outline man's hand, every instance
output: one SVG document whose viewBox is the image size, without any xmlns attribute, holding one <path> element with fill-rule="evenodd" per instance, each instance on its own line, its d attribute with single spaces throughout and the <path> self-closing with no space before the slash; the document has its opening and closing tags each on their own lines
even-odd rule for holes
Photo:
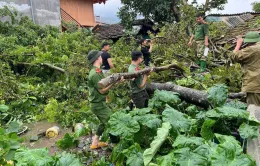
<svg viewBox="0 0 260 166">
<path fill-rule="evenodd" d="M 192 46 L 192 42 L 190 41 L 188 44 L 189 48 L 190 47 Z"/>
<path fill-rule="evenodd" d="M 243 38 L 239 37 L 237 40 L 237 43 L 235 48 L 233 52 L 235 53 L 239 51 L 243 43 Z"/>
<path fill-rule="evenodd" d="M 205 45 L 207 48 L 209 44 L 208 41 L 205 41 Z"/>
<path fill-rule="evenodd" d="M 243 42 L 243 38 L 238 38 L 237 40 L 237 44 L 241 44 L 242 46 Z"/>
</svg>

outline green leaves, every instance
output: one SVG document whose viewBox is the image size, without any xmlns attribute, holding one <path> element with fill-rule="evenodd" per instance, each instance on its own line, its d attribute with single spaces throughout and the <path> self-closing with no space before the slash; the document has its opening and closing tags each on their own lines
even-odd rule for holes
<svg viewBox="0 0 260 166">
<path fill-rule="evenodd" d="M 168 135 L 171 128 L 171 127 L 170 123 L 167 122 L 162 124 L 162 127 L 157 130 L 157 135 L 154 139 L 150 145 L 150 148 L 145 150 L 143 154 L 144 164 L 146 166 L 150 163 L 154 156 L 157 152 L 166 139 Z"/>
<path fill-rule="evenodd" d="M 19 138 L 16 133 L 11 132 L 11 133 L 6 132 L 3 128 L 0 128 L 0 158 L 5 158 L 7 160 L 13 160 L 15 156 L 15 151 L 19 148 L 20 148 Z"/>
<path fill-rule="evenodd" d="M 174 129 L 180 132 L 186 132 L 190 130 L 191 125 L 191 121 L 187 115 L 180 112 L 174 109 L 169 107 L 164 110 L 162 114 L 163 118 L 163 122 L 168 122 L 172 125 L 173 129 Z"/>
<path fill-rule="evenodd" d="M 72 154 L 64 152 L 61 154 L 57 156 L 51 157 L 48 154 L 49 152 L 46 147 L 41 149 L 18 149 L 15 155 L 15 159 L 17 162 L 17 166 L 53 166 L 51 165 L 60 166 L 82 166 L 82 165 L 79 159 L 78 160 L 74 154 Z"/>
<path fill-rule="evenodd" d="M 149 107 L 154 108 L 158 108 L 156 109 L 164 107 L 166 104 L 171 105 L 178 105 L 181 101 L 178 95 L 180 94 L 168 91 L 164 91 L 156 90 L 154 93 L 154 94 L 153 98 L 149 100 Z"/>
<path fill-rule="evenodd" d="M 179 149 L 174 152 L 174 154 L 176 158 L 176 164 L 182 166 L 207 166 L 209 165 L 208 162 L 207 158 L 200 155 L 196 153 L 194 153 L 188 148 L 181 148 L 183 149 Z"/>
<path fill-rule="evenodd" d="M 58 162 L 57 160 L 56 166 L 82 166 L 82 165 L 79 159 L 76 158 L 74 154 L 70 154 L 70 153 L 63 152 L 59 157 Z"/>
<path fill-rule="evenodd" d="M 173 147 L 182 148 L 188 147 L 192 149 L 194 149 L 204 144 L 204 142 L 205 142 L 203 138 L 197 137 L 187 137 L 183 135 L 179 135 L 174 142 Z"/>
<path fill-rule="evenodd" d="M 5 112 L 9 110 L 9 107 L 5 105 L 1 104 L 0 105 L 0 112 Z"/>
<path fill-rule="evenodd" d="M 212 165 L 220 166 L 224 165 L 231 166 L 241 165 L 252 166 L 256 166 L 255 161 L 252 160 L 248 155 L 242 154 L 242 149 L 238 141 L 235 140 L 234 137 L 230 136 L 227 136 L 216 134 L 216 136 L 220 143 L 217 147 L 213 153 L 211 157 L 212 163 Z"/>
<path fill-rule="evenodd" d="M 223 84 L 218 84 L 208 89 L 208 99 L 210 103 L 211 103 L 214 108 L 217 107 L 223 106 L 225 104 L 228 97 L 228 91 L 227 86 L 226 86 Z"/>
<path fill-rule="evenodd" d="M 43 149 L 21 149 L 17 150 L 15 157 L 15 160 L 18 161 L 17 164 L 19 166 L 31 165 L 32 166 L 49 166 L 53 165 L 54 162 L 52 158 L 48 156 L 48 152 L 47 148 Z"/>
<path fill-rule="evenodd" d="M 143 157 L 142 150 L 139 144 L 136 143 L 127 149 L 123 151 L 123 154 L 127 157 L 126 164 L 128 166 L 143 166 Z"/>
<path fill-rule="evenodd" d="M 122 112 L 116 112 L 111 116 L 109 121 L 108 123 L 110 127 L 109 128 L 109 132 L 114 135 L 117 136 L 119 136 L 125 139 L 129 139 L 133 134 L 138 132 L 140 129 L 139 123 L 135 120 L 129 115 Z"/>
<path fill-rule="evenodd" d="M 64 139 L 61 139 L 58 141 L 56 143 L 57 146 L 62 149 L 66 149 L 76 146 L 78 144 L 78 140 L 73 136 L 67 133 L 66 133 L 63 138 Z"/>
<path fill-rule="evenodd" d="M 249 117 L 249 112 L 246 111 L 241 109 L 237 109 L 232 107 L 227 107 L 223 106 L 225 107 L 218 107 L 212 110 L 209 110 L 206 114 L 207 117 L 212 118 L 231 119 L 248 119 Z"/>
<path fill-rule="evenodd" d="M 244 139 L 246 139 L 251 138 L 251 139 L 259 137 L 258 136 L 258 126 L 251 126 L 245 123 L 244 122 L 241 126 L 240 124 L 239 131 L 238 129 L 240 136 Z"/>
<path fill-rule="evenodd" d="M 212 127 L 216 122 L 216 120 L 210 119 L 206 119 L 203 124 L 201 130 L 200 135 L 201 133 L 201 135 L 205 140 L 209 140 L 214 138 L 215 136 L 211 128 L 212 128 Z"/>
</svg>

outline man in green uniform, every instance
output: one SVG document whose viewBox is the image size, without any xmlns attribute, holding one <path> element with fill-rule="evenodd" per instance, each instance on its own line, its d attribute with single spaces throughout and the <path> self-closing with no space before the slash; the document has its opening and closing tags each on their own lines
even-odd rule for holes
<svg viewBox="0 0 260 166">
<path fill-rule="evenodd" d="M 201 72 L 204 72 L 206 68 L 206 58 L 204 55 L 204 51 L 207 46 L 208 48 L 208 33 L 209 35 L 208 25 L 203 19 L 203 14 L 197 14 L 196 19 L 197 23 L 198 23 L 196 27 L 194 32 L 191 37 L 188 44 L 190 46 L 192 46 L 193 39 L 195 39 L 196 44 L 196 48 L 197 56 L 199 59 L 199 63 Z"/>
<path fill-rule="evenodd" d="M 104 78 L 103 72 L 100 68 L 102 64 L 102 59 L 101 54 L 104 52 L 93 50 L 91 51 L 90 51 L 87 57 L 89 64 L 92 66 L 88 77 L 88 85 L 89 95 L 88 100 L 89 98 L 90 106 L 92 111 L 98 118 L 101 122 L 95 135 L 91 146 L 89 147 L 92 149 L 96 149 L 105 146 L 107 146 L 107 144 L 103 142 L 99 142 L 99 137 L 101 136 L 108 121 L 112 112 L 108 106 L 106 104 L 106 97 L 108 94 L 109 89 L 116 83 L 114 83 L 105 88 L 100 88 L 98 84 L 99 81 Z"/>
<path fill-rule="evenodd" d="M 260 36 L 258 32 L 248 32 L 246 35 L 244 41 L 241 37 L 237 40 L 237 44 L 235 49 L 231 55 L 231 58 L 233 62 L 237 62 L 241 64 L 243 75 L 242 87 L 242 91 L 247 93 L 247 102 L 249 106 L 249 104 L 253 104 L 259 106 L 260 106 Z M 243 43 L 243 41 L 249 45 L 245 48 L 241 50 L 240 49 Z"/>
<path fill-rule="evenodd" d="M 132 96 L 133 97 L 131 97 L 137 109 L 138 108 L 143 108 L 148 107 L 148 104 L 149 96 L 146 90 L 146 84 L 148 77 L 149 74 L 145 74 L 142 76 L 137 77 L 139 78 L 135 78 L 135 79 L 130 81 L 130 85 Z M 143 56 L 142 52 L 138 51 L 134 51 L 133 53 L 132 51 L 132 62 L 129 67 L 128 70 L 129 74 L 130 73 L 138 72 L 140 70 L 139 66 L 142 62 L 143 60 Z"/>
</svg>

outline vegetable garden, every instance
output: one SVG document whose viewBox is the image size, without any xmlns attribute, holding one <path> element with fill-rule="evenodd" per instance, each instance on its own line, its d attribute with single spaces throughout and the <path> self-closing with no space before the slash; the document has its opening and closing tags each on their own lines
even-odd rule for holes
<svg viewBox="0 0 260 166">
<path fill-rule="evenodd" d="M 107 142 L 109 132 L 120 137 L 120 141 L 116 144 L 100 150 L 100 155 L 90 150 L 85 146 L 82 151 L 75 151 L 81 137 L 86 136 L 91 139 L 99 121 L 90 110 L 87 98 L 87 79 L 89 68 L 86 58 L 87 53 L 93 49 L 99 50 L 101 43 L 88 29 L 73 30 L 61 33 L 59 29 L 49 26 L 43 27 L 33 24 L 31 20 L 26 17 L 17 18 L 17 12 L 12 12 L 7 8 L 0 9 L 0 16 L 7 16 L 11 17 L 11 22 L 0 22 L 0 145 L 0 165 L 24 165 L 37 166 L 50 165 L 75 166 L 79 165 L 108 166 L 112 164 L 119 166 L 161 166 L 178 165 L 183 166 L 210 165 L 214 166 L 223 165 L 235 166 L 239 165 L 252 166 L 256 165 L 254 159 L 246 154 L 247 139 L 257 138 L 260 122 L 250 116 L 246 110 L 247 105 L 241 101 L 228 99 L 229 92 L 240 92 L 242 75 L 238 64 L 231 65 L 228 57 L 229 51 L 210 52 L 208 72 L 204 75 L 191 68 L 196 60 L 194 49 L 188 47 L 187 22 L 191 22 L 196 10 L 187 7 L 181 8 L 183 13 L 188 13 L 183 20 L 175 24 L 165 24 L 155 39 L 153 58 L 155 67 L 163 66 L 175 63 L 185 70 L 182 74 L 179 70 L 169 70 L 158 73 L 152 73 L 150 78 L 151 82 L 174 84 L 207 92 L 209 107 L 205 108 L 186 102 L 178 93 L 161 90 L 156 90 L 150 94 L 149 107 L 144 109 L 135 109 L 131 111 L 128 106 L 130 93 L 127 83 L 119 84 L 110 91 L 108 105 L 114 112 L 109 121 L 108 127 L 101 138 Z M 23 125 L 44 120 L 60 123 L 63 127 L 71 129 L 77 122 L 86 124 L 83 129 L 77 132 L 66 133 L 63 138 L 56 142 L 56 146 L 62 151 L 50 156 L 47 148 L 37 149 L 31 149 L 22 145 L 23 139 L 18 134 Z M 127 34 L 112 45 L 111 53 L 115 66 L 112 72 L 117 73 L 127 72 L 128 66 L 131 62 L 131 51 L 139 49 L 133 36 Z M 212 39 L 225 35 L 228 31 L 226 26 L 221 23 L 211 23 L 210 30 Z M 212 62 L 216 59 L 221 60 L 225 59 L 224 64 L 216 67 Z M 259 24 L 259 19 L 254 25 Z M 224 48 L 229 48 L 228 43 Z"/>
</svg>

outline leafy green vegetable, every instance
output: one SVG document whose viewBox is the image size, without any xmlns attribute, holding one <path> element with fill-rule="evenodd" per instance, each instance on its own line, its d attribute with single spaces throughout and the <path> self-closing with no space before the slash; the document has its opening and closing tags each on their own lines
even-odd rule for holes
<svg viewBox="0 0 260 166">
<path fill-rule="evenodd" d="M 190 130 L 191 125 L 191 121 L 187 115 L 180 112 L 174 109 L 169 107 L 164 110 L 162 114 L 163 118 L 163 122 L 168 122 L 173 126 L 173 130 L 174 129 L 181 132 L 186 132 Z"/>
<path fill-rule="evenodd" d="M 143 166 L 143 157 L 142 150 L 139 144 L 136 143 L 127 149 L 123 151 L 123 153 L 127 158 L 126 165 L 129 166 Z"/>
<path fill-rule="evenodd" d="M 246 111 L 241 109 L 238 109 L 230 107 L 225 107 L 226 106 L 222 107 L 218 107 L 214 109 L 210 110 L 206 113 L 206 116 L 210 118 L 214 118 L 231 119 L 246 119 L 246 121 L 249 117 L 249 112 Z"/>
<path fill-rule="evenodd" d="M 119 136 L 125 139 L 129 139 L 133 134 L 138 132 L 140 129 L 139 123 L 135 120 L 129 115 L 122 112 L 116 112 L 111 116 L 109 121 L 108 123 L 110 127 L 109 128 L 109 132 L 112 132 L 110 133 L 116 136 Z"/>
<path fill-rule="evenodd" d="M 215 136 L 211 128 L 212 128 L 212 127 L 216 122 L 216 120 L 210 119 L 206 119 L 203 124 L 201 130 L 200 135 L 201 133 L 201 135 L 205 140 L 209 140 L 214 138 Z"/>
<path fill-rule="evenodd" d="M 9 110 L 9 107 L 5 105 L 1 104 L 0 105 L 0 112 L 5 112 Z"/>
<path fill-rule="evenodd" d="M 211 157 L 212 165 L 221 166 L 219 165 L 224 165 L 233 166 L 237 165 L 256 166 L 255 161 L 252 160 L 248 155 L 242 154 L 242 149 L 238 141 L 235 140 L 234 137 L 230 136 L 227 136 L 216 134 L 216 136 L 220 143 L 216 149 L 213 153 Z"/>
<path fill-rule="evenodd" d="M 131 116 L 132 116 L 141 115 L 139 116 L 144 115 L 151 112 L 151 108 L 146 108 L 138 109 L 138 108 L 134 110 L 129 113 Z"/>
<path fill-rule="evenodd" d="M 150 145 L 150 148 L 146 149 L 143 154 L 144 165 L 146 166 L 150 163 L 154 156 L 157 152 L 168 136 L 169 134 L 169 132 L 171 128 L 171 126 L 169 122 L 165 122 L 167 123 L 163 123 L 161 128 L 158 128 L 157 132 L 157 136 L 154 139 Z"/>
<path fill-rule="evenodd" d="M 246 139 L 251 138 L 251 139 L 259 137 L 258 136 L 258 126 L 251 126 L 245 123 L 241 124 L 238 131 L 239 131 L 240 136 L 244 139 Z"/>
<path fill-rule="evenodd" d="M 204 142 L 205 142 L 203 138 L 197 137 L 187 137 L 183 135 L 179 135 L 174 142 L 173 147 L 176 147 L 180 149 L 181 148 L 189 147 L 190 149 L 194 149 L 204 144 Z"/>
<path fill-rule="evenodd" d="M 132 117 L 141 124 L 148 127 L 152 129 L 156 129 L 161 126 L 161 120 L 160 120 L 158 115 L 154 114 L 147 114 L 143 115 L 140 115 Z"/>
<path fill-rule="evenodd" d="M 54 164 L 54 160 L 50 157 L 48 155 L 49 152 L 48 152 L 47 148 L 43 148 L 45 149 L 21 149 L 17 150 L 16 154 L 15 155 L 15 159 L 17 162 L 17 166 L 23 166 L 27 165 L 32 166 L 50 166 Z"/>
<path fill-rule="evenodd" d="M 14 133 L 12 132 L 17 133 L 19 130 L 20 126 L 18 122 L 14 121 L 9 124 L 7 129 L 6 130 L 7 133 Z"/>
<path fill-rule="evenodd" d="M 247 105 L 244 103 L 236 100 L 232 100 L 232 101 L 225 104 L 224 106 L 231 107 L 238 109 L 241 109 L 246 110 L 247 109 Z"/>
<path fill-rule="evenodd" d="M 174 153 L 172 152 L 168 153 L 167 155 L 159 157 L 156 159 L 159 166 L 169 166 L 174 165 L 176 161 L 174 157 Z"/>
<path fill-rule="evenodd" d="M 78 160 L 74 154 L 72 154 L 64 152 L 59 156 L 58 162 L 57 160 L 56 166 L 82 166 L 82 165 L 79 159 Z"/>
<path fill-rule="evenodd" d="M 78 144 L 78 140 L 73 136 L 67 133 L 66 133 L 63 138 L 56 142 L 56 144 L 59 148 L 66 149 L 76 146 Z"/>
<path fill-rule="evenodd" d="M 20 140 L 16 133 L 10 133 L 6 132 L 3 128 L 0 128 L 0 159 L 3 159 L 9 160 L 13 160 L 15 156 L 15 151 L 20 148 L 20 144 L 19 142 Z M 0 164 L 2 164 L 1 161 L 2 160 L 0 160 Z"/>
<path fill-rule="evenodd" d="M 207 158 L 200 155 L 196 153 L 194 153 L 188 148 L 181 148 L 183 149 L 179 149 L 175 151 L 174 152 L 174 156 L 175 156 L 177 161 L 176 162 L 177 165 L 184 166 L 207 166 L 209 165 L 208 162 Z"/>
<path fill-rule="evenodd" d="M 163 91 L 165 90 L 159 91 L 161 90 L 156 90 L 154 93 L 154 94 L 153 98 L 149 100 L 149 107 L 154 108 L 161 108 L 165 106 L 167 104 L 172 105 L 176 105 L 180 103 L 181 101 L 179 97 L 179 94 L 177 93 L 172 92 L 168 91 Z"/>
<path fill-rule="evenodd" d="M 208 98 L 209 102 L 213 105 L 214 108 L 217 107 L 223 106 L 225 103 L 228 97 L 228 89 L 226 85 L 222 84 L 218 84 L 208 89 Z"/>
</svg>

